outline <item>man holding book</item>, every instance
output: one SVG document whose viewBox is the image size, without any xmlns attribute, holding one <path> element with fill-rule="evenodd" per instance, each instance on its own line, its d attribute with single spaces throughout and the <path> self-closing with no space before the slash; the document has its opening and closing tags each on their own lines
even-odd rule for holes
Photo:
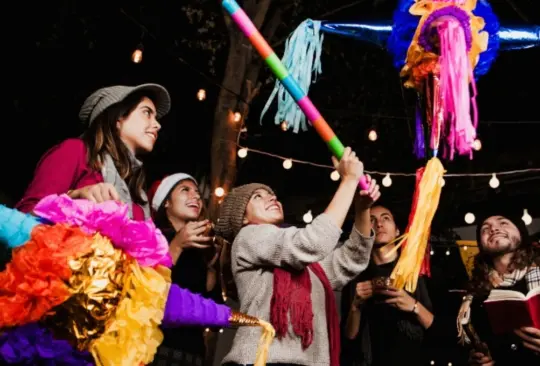
<svg viewBox="0 0 540 366">
<path fill-rule="evenodd" d="M 533 246 L 524 222 L 520 219 L 518 213 L 510 210 L 499 209 L 483 217 L 477 228 L 477 237 L 479 252 L 475 258 L 469 295 L 465 297 L 459 316 L 468 313 L 479 338 L 484 344 L 471 351 L 470 360 L 471 365 L 540 365 L 540 257 L 538 249 Z M 465 323 L 458 319 L 459 324 Z"/>
</svg>

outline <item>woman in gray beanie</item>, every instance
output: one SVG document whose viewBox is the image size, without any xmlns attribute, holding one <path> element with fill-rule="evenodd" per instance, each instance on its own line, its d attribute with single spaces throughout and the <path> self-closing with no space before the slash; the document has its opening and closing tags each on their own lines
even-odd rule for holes
<svg viewBox="0 0 540 366">
<path fill-rule="evenodd" d="M 233 189 L 222 202 L 220 216 L 215 228 L 216 233 L 232 243 L 231 254 L 231 263 L 233 274 L 238 290 L 240 309 L 272 323 L 278 336 L 269 349 L 268 365 L 339 366 L 339 322 L 334 293 L 365 269 L 368 263 L 373 242 L 369 208 L 380 195 L 378 185 L 367 176 L 370 187 L 367 191 L 361 191 L 356 202 L 355 226 L 348 239 L 343 245 L 336 248 L 341 234 L 341 228 L 358 189 L 358 183 L 363 173 L 363 165 L 348 147 L 339 164 L 334 158 L 334 163 L 341 177 L 341 183 L 327 209 L 303 229 L 292 227 L 284 228 L 278 227 L 283 221 L 283 209 L 270 187 L 256 183 L 249 184 Z M 227 365 L 249 365 L 257 350 L 258 330 L 245 328 L 237 331 L 232 348 L 223 361 Z"/>
<path fill-rule="evenodd" d="M 118 200 L 128 204 L 130 216 L 136 220 L 150 219 L 150 210 L 144 190 L 145 177 L 141 162 L 136 158 L 137 155 L 152 151 L 161 127 L 158 120 L 170 111 L 170 96 L 164 87 L 156 84 L 144 84 L 135 87 L 125 86 L 115 86 L 99 89 L 87 98 L 80 111 L 79 118 L 88 128 L 81 138 L 68 139 L 46 152 L 39 162 L 30 185 L 16 208 L 24 212 L 31 212 L 36 204 L 44 197 L 53 194 L 67 194 L 73 198 L 82 198 L 97 202 L 112 200 Z"/>
</svg>

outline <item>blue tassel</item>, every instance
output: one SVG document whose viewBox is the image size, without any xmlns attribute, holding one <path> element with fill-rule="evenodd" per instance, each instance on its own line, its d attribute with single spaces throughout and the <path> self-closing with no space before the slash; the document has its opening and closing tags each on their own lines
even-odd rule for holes
<svg viewBox="0 0 540 366">
<path fill-rule="evenodd" d="M 322 73 L 321 58 L 323 41 L 324 35 L 320 32 L 321 22 L 307 19 L 290 35 L 286 42 L 284 55 L 281 61 L 287 69 L 289 73 L 298 83 L 306 95 L 312 83 L 316 83 L 316 77 Z M 298 133 L 301 128 L 304 132 L 308 130 L 305 115 L 297 105 L 292 96 L 288 93 L 279 80 L 276 80 L 275 86 L 261 114 L 261 123 L 264 116 L 276 95 L 278 100 L 278 109 L 274 119 L 276 125 L 280 125 L 285 120 L 294 133 Z"/>
</svg>

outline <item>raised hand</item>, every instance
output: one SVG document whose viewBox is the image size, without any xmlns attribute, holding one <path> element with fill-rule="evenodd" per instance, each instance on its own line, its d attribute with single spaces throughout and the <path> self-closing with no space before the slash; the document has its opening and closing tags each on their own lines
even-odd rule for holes
<svg viewBox="0 0 540 366">
<path fill-rule="evenodd" d="M 344 149 L 344 154 L 339 162 L 334 156 L 332 159 L 335 168 L 341 176 L 342 181 L 348 180 L 352 180 L 356 182 L 359 182 L 363 174 L 364 168 L 363 164 L 357 157 L 355 152 L 352 151 L 350 147 Z"/>
<path fill-rule="evenodd" d="M 356 210 L 367 210 L 379 199 L 381 195 L 380 188 L 376 180 L 371 178 L 371 176 L 366 174 L 366 180 L 369 186 L 368 190 L 360 190 L 359 194 L 355 197 L 355 204 Z"/>
</svg>

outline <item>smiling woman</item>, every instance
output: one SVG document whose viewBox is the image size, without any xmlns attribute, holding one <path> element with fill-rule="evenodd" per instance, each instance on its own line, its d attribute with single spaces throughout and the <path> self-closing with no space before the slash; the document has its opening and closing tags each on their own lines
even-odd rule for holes
<svg viewBox="0 0 540 366">
<path fill-rule="evenodd" d="M 67 194 L 72 198 L 82 198 L 97 202 L 117 200 L 127 203 L 130 208 L 130 217 L 137 220 L 143 220 L 150 217 L 149 204 L 143 189 L 145 177 L 141 162 L 135 156 L 152 151 L 161 127 L 158 120 L 169 112 L 171 103 L 169 94 L 165 88 L 156 84 L 144 84 L 137 86 L 113 86 L 99 89 L 87 98 L 80 111 L 79 118 L 88 128 L 81 138 L 68 139 L 46 152 L 38 164 L 32 181 L 20 202 L 16 206 L 20 211 L 31 212 L 36 204 L 44 197 L 53 194 Z"/>
</svg>

